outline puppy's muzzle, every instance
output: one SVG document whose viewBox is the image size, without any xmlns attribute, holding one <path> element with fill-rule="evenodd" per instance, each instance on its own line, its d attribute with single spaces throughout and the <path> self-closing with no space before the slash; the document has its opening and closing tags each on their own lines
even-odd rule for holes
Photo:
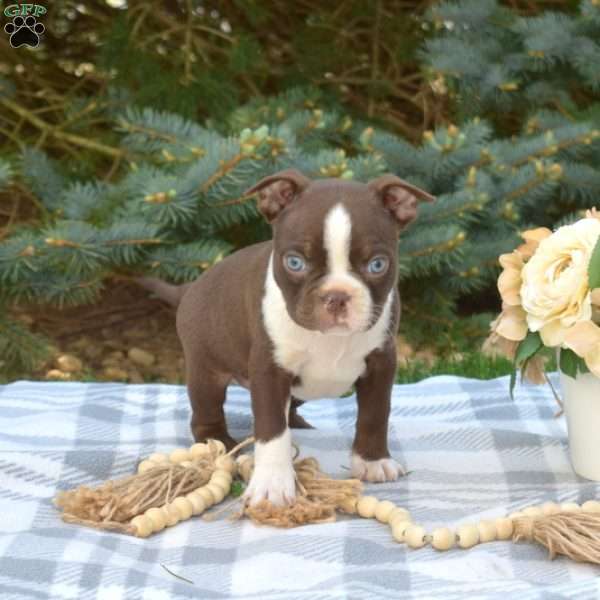
<svg viewBox="0 0 600 600">
<path fill-rule="evenodd" d="M 350 300 L 350 296 L 344 291 L 331 291 L 320 296 L 321 299 L 328 314 L 335 318 L 345 316 L 347 315 L 348 308 L 348 304 Z"/>
</svg>

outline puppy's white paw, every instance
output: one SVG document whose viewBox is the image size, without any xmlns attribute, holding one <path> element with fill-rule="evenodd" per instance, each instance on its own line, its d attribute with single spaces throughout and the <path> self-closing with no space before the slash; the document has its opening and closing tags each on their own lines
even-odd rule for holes
<svg viewBox="0 0 600 600">
<path fill-rule="evenodd" d="M 372 461 L 364 459 L 357 454 L 353 454 L 351 460 L 351 473 L 353 477 L 370 482 L 381 482 L 394 481 L 407 473 L 401 464 L 390 458 L 385 458 Z"/>
<path fill-rule="evenodd" d="M 278 466 L 274 468 L 262 468 L 256 467 L 253 473 L 247 488 L 244 494 L 244 498 L 249 505 L 254 505 L 264 500 L 269 500 L 272 504 L 280 506 L 293 503 L 295 496 L 295 472 L 290 463 L 289 469 L 283 466 Z"/>
<path fill-rule="evenodd" d="M 255 445 L 255 468 L 243 497 L 247 504 L 254 505 L 265 499 L 278 506 L 291 503 L 295 500 L 295 486 L 296 478 L 293 466 L 291 438 L 290 430 L 286 428 L 283 433 L 267 442 L 258 441 Z"/>
</svg>

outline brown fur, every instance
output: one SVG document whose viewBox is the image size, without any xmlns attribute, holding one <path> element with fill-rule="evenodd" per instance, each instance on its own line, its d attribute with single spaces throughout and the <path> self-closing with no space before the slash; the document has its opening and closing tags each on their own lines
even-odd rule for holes
<svg viewBox="0 0 600 600">
<path fill-rule="evenodd" d="M 272 354 L 272 343 L 262 322 L 262 302 L 269 259 L 273 251 L 275 279 L 283 294 L 290 316 L 300 325 L 309 329 L 320 329 L 327 318 L 320 287 L 326 272 L 326 254 L 323 244 L 323 225 L 326 213 L 341 201 L 352 216 L 350 260 L 355 272 L 369 288 L 374 304 L 381 309 L 387 296 L 397 283 L 397 244 L 399 231 L 416 215 L 416 196 L 426 200 L 432 197 L 394 176 L 384 176 L 367 185 L 339 180 L 310 180 L 296 170 L 288 170 L 263 180 L 249 192 L 259 192 L 259 208 L 274 227 L 274 239 L 242 249 L 215 265 L 185 289 L 178 308 L 176 326 L 185 353 L 186 381 L 192 408 L 191 430 L 196 441 L 212 437 L 222 440 L 229 448 L 235 443 L 228 433 L 223 409 L 227 385 L 233 380 L 249 387 L 251 393 L 255 435 L 258 440 L 267 441 L 280 434 L 286 427 L 285 409 L 295 376 L 276 364 Z M 372 460 L 389 456 L 387 445 L 387 428 L 390 406 L 390 395 L 396 368 L 395 336 L 400 316 L 400 299 L 396 288 L 388 338 L 382 347 L 370 353 L 365 359 L 366 371 L 356 382 L 358 412 L 354 450 L 365 459 Z M 283 267 L 283 255 L 291 249 L 296 249 L 310 259 L 311 271 L 306 277 L 298 278 Z M 361 269 L 370 256 L 381 253 L 390 259 L 390 267 L 384 276 L 376 277 Z M 290 425 L 309 426 L 296 412 L 299 401 L 293 401 L 290 410 Z M 145 283 L 158 294 L 168 290 L 168 300 L 177 299 L 176 291 Z M 380 311 L 375 311 L 371 325 L 377 320 Z"/>
</svg>

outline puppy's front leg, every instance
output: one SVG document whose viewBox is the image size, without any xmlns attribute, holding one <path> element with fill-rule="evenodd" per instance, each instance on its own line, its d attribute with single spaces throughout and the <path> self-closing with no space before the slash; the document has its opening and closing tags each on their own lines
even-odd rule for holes
<svg viewBox="0 0 600 600">
<path fill-rule="evenodd" d="M 291 376 L 282 369 L 273 364 L 256 364 L 250 371 L 252 406 L 254 418 L 255 448 L 255 463 L 253 473 L 244 496 L 247 502 L 254 504 L 266 499 L 277 505 L 292 503 L 295 498 L 295 472 L 293 468 L 291 434 L 288 425 L 288 415 L 291 396 Z"/>
<path fill-rule="evenodd" d="M 366 371 L 356 382 L 358 409 L 355 437 L 352 450 L 351 471 L 354 477 L 371 482 L 379 482 L 392 481 L 405 474 L 403 467 L 390 457 L 387 441 L 391 394 L 396 371 L 396 352 L 392 343 L 387 343 L 382 350 L 375 350 L 366 357 Z"/>
</svg>

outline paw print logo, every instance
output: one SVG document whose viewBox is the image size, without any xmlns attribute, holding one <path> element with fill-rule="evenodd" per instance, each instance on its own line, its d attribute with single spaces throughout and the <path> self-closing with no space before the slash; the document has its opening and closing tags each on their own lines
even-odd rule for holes
<svg viewBox="0 0 600 600">
<path fill-rule="evenodd" d="M 10 43 L 13 48 L 18 48 L 23 45 L 34 48 L 38 46 L 39 42 L 39 36 L 44 33 L 45 29 L 44 25 L 38 22 L 34 16 L 30 15 L 24 19 L 22 16 L 16 16 L 11 23 L 7 23 L 4 28 L 5 32 L 10 35 Z"/>
</svg>

